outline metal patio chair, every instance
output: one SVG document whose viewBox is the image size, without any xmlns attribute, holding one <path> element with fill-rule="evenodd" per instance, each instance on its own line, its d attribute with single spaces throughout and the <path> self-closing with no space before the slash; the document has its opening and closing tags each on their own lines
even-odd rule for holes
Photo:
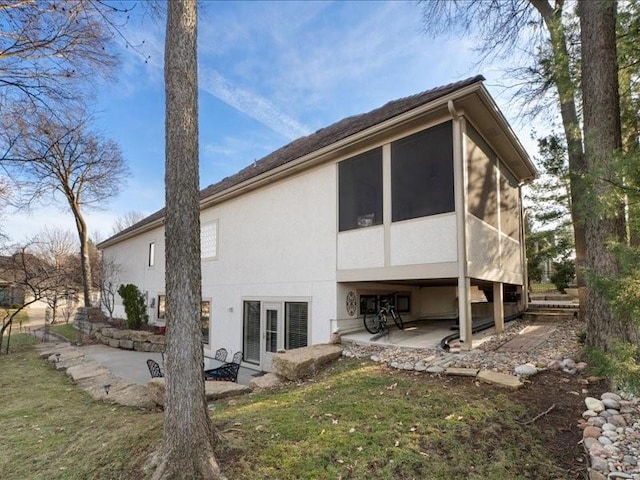
<svg viewBox="0 0 640 480">
<path fill-rule="evenodd" d="M 148 367 L 152 378 L 163 378 L 164 376 L 162 371 L 158 363 L 152 359 L 147 359 L 146 363 Z"/>
<path fill-rule="evenodd" d="M 242 350 L 234 354 L 232 362 L 226 363 L 219 367 L 213 369 L 205 370 L 204 375 L 206 381 L 224 381 L 237 382 L 237 378 L 242 358 Z"/>
</svg>

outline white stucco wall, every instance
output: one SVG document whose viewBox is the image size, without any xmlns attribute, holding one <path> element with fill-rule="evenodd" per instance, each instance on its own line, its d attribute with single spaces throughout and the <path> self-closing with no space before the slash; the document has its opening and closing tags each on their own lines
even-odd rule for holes
<svg viewBox="0 0 640 480">
<path fill-rule="evenodd" d="M 390 231 L 390 265 L 401 265 L 424 264 L 443 262 L 457 262 L 456 221 L 456 213 L 449 213 L 435 216 L 421 218 L 392 224 Z"/>
<path fill-rule="evenodd" d="M 337 241 L 338 263 L 337 265 L 338 269 L 359 269 L 380 267 L 384 267 L 384 227 L 380 225 L 378 226 L 351 230 L 339 233 Z"/>
<path fill-rule="evenodd" d="M 241 350 L 243 339 L 243 300 L 278 301 L 309 301 L 309 343 L 327 342 L 330 337 L 331 319 L 336 317 L 335 307 L 336 223 L 335 165 L 329 164 L 294 176 L 205 210 L 201 214 L 201 224 L 217 221 L 217 255 L 215 259 L 204 259 L 202 265 L 202 298 L 211 301 L 211 342 L 205 353 L 223 347 L 232 351 Z M 160 228 L 105 249 L 104 255 L 109 258 L 115 258 L 121 267 L 120 282 L 136 284 L 142 292 L 149 291 L 150 299 L 164 293 L 164 229 Z M 155 241 L 156 259 L 154 267 L 148 267 L 148 250 L 150 241 Z M 116 315 L 123 316 L 121 301 L 118 297 Z M 157 308 L 149 310 L 151 320 L 156 319 Z"/>
</svg>

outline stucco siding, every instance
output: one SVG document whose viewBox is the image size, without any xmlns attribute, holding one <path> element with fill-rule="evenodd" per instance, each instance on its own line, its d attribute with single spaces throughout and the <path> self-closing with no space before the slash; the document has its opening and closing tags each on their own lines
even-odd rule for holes
<svg viewBox="0 0 640 480">
<path fill-rule="evenodd" d="M 392 266 L 401 265 L 426 264 L 457 261 L 456 224 L 456 218 L 455 213 L 451 213 L 391 224 L 390 233 L 390 262 Z"/>
<path fill-rule="evenodd" d="M 377 226 L 342 232 L 338 235 L 337 242 L 338 259 L 337 268 L 341 270 L 375 268 L 384 266 L 384 226 Z"/>
</svg>

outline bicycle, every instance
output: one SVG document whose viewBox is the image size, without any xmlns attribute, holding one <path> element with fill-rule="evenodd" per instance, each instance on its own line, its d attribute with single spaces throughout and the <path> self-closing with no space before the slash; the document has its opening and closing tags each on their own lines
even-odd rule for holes
<svg viewBox="0 0 640 480">
<path fill-rule="evenodd" d="M 363 317 L 364 326 L 369 333 L 374 334 L 378 333 L 381 331 L 388 329 L 387 324 L 387 316 L 391 316 L 399 329 L 404 329 L 404 325 L 400 314 L 395 310 L 395 306 L 388 300 L 384 300 L 382 305 L 379 311 L 373 315 L 365 313 Z"/>
</svg>

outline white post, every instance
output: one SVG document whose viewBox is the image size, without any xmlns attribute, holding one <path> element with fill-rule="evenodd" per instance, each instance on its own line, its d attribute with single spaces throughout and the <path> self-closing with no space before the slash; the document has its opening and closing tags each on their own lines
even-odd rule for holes
<svg viewBox="0 0 640 480">
<path fill-rule="evenodd" d="M 503 290 L 503 284 L 499 282 L 493 282 L 493 314 L 496 332 L 501 334 L 504 330 L 504 313 Z"/>
<path fill-rule="evenodd" d="M 460 336 L 462 350 L 472 350 L 472 317 L 470 295 L 470 279 L 466 277 L 458 283 L 458 303 Z"/>
</svg>

